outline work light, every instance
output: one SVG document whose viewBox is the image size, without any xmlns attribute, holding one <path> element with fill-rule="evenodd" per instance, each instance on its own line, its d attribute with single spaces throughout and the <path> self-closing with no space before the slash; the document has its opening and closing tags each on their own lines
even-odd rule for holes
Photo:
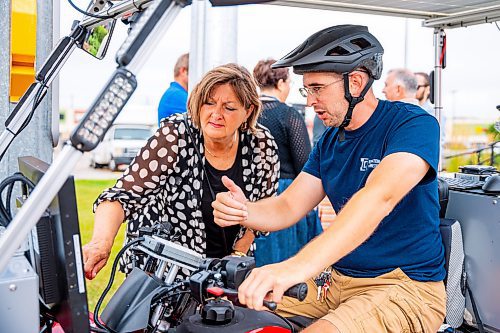
<svg viewBox="0 0 500 333">
<path fill-rule="evenodd" d="M 73 132 L 70 139 L 73 145 L 80 151 L 89 151 L 95 148 L 105 135 L 112 123 L 137 87 L 137 82 L 135 76 L 130 72 L 124 69 L 117 69 L 107 84 L 84 117 L 77 128 Z"/>
</svg>

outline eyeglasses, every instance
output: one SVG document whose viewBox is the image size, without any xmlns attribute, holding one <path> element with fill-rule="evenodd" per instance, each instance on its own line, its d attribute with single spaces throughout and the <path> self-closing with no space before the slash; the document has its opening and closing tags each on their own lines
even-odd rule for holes
<svg viewBox="0 0 500 333">
<path fill-rule="evenodd" d="M 299 91 L 302 96 L 306 98 L 310 95 L 313 96 L 318 97 L 323 89 L 336 83 L 343 81 L 344 78 L 342 78 L 338 80 L 322 86 L 307 87 L 303 87 L 299 88 Z"/>
<path fill-rule="evenodd" d="M 423 85 L 417 85 L 417 90 L 423 87 L 424 88 L 429 86 L 429 84 L 425 84 Z"/>
</svg>

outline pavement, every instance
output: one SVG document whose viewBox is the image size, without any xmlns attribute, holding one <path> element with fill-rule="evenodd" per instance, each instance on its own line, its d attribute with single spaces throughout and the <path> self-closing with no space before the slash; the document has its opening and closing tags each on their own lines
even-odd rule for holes
<svg viewBox="0 0 500 333">
<path fill-rule="evenodd" d="M 77 165 L 73 170 L 72 173 L 75 179 L 87 179 L 91 180 L 104 179 L 116 179 L 120 177 L 123 170 L 121 171 L 113 172 L 106 168 L 100 168 L 96 169 L 90 166 L 90 153 L 84 153 Z"/>
</svg>

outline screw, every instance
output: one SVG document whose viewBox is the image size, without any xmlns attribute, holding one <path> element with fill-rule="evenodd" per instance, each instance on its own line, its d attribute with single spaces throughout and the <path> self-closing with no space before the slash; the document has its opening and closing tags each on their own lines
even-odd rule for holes
<svg viewBox="0 0 500 333">
<path fill-rule="evenodd" d="M 10 284 L 9 286 L 9 290 L 13 292 L 17 290 L 17 285 L 14 284 Z"/>
</svg>

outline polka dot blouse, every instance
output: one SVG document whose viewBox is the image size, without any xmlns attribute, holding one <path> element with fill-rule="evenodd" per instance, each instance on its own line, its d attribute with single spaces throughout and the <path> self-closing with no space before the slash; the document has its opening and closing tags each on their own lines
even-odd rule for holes
<svg viewBox="0 0 500 333">
<path fill-rule="evenodd" d="M 118 201 L 123 207 L 125 214 L 125 220 L 128 220 L 126 243 L 137 237 L 139 228 L 165 222 L 171 223 L 176 233 L 180 236 L 176 242 L 203 255 L 206 249 L 205 232 L 205 225 L 202 218 L 201 206 L 203 191 L 202 183 L 205 176 L 194 148 L 197 145 L 205 163 L 203 139 L 200 131 L 194 127 L 188 118 L 194 142 L 188 134 L 181 114 L 175 114 L 164 119 L 156 132 L 148 141 L 113 187 L 106 190 L 99 196 L 94 204 L 94 210 L 103 201 Z M 258 125 L 256 134 L 249 131 L 240 132 L 240 144 L 242 148 L 242 158 L 243 180 L 250 201 L 256 201 L 276 194 L 279 175 L 279 163 L 276 143 L 270 133 L 265 127 Z M 130 272 L 132 264 L 129 252 L 120 262 L 122 271 Z M 241 230 L 237 239 L 241 238 L 245 230 Z M 138 267 L 143 262 L 137 262 Z"/>
</svg>

